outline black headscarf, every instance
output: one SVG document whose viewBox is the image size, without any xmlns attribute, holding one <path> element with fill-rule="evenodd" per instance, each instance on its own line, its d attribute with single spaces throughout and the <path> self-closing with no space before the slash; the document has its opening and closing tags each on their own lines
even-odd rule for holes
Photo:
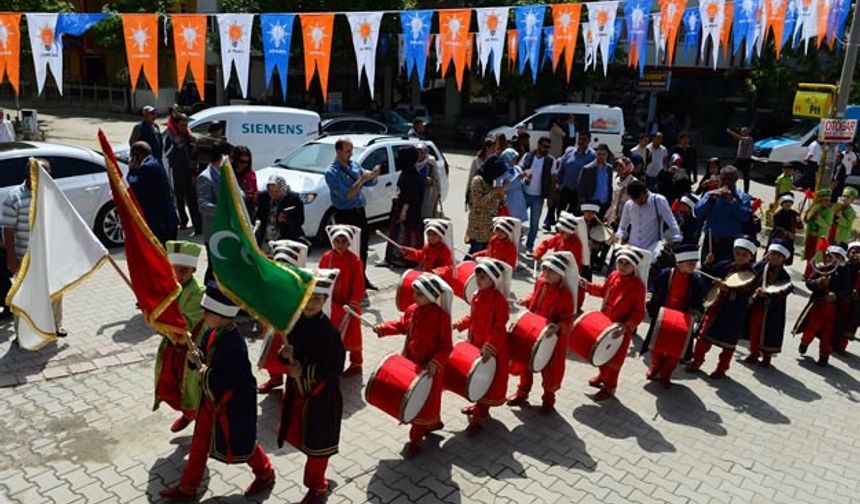
<svg viewBox="0 0 860 504">
<path fill-rule="evenodd" d="M 487 183 L 492 185 L 496 179 L 506 172 L 506 167 L 503 160 L 497 155 L 494 155 L 487 158 L 479 168 L 478 173 L 483 179 Z"/>
</svg>

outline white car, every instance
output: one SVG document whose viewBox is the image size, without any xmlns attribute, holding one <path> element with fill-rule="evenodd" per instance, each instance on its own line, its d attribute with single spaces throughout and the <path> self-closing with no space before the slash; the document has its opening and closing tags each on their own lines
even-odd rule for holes
<svg viewBox="0 0 860 504">
<path fill-rule="evenodd" d="M 335 143 L 339 137 L 333 136 L 318 139 L 304 144 L 289 154 L 275 165 L 256 172 L 259 190 L 266 190 L 267 181 L 273 173 L 284 177 L 292 191 L 298 193 L 305 206 L 305 219 L 303 230 L 309 238 L 325 236 L 325 226 L 334 223 L 330 193 L 324 177 L 325 170 L 335 161 Z M 397 193 L 397 180 L 402 167 L 398 160 L 398 153 L 407 147 L 417 145 L 419 139 L 374 135 L 350 135 L 354 147 L 352 159 L 365 169 L 370 170 L 377 165 L 382 165 L 382 172 L 376 185 L 364 187 L 363 192 L 366 203 L 365 211 L 369 222 L 388 220 L 392 201 Z M 439 167 L 442 184 L 442 201 L 447 198 L 449 166 L 442 153 L 433 142 L 425 141 L 431 157 L 435 159 Z"/>
<path fill-rule="evenodd" d="M 125 239 L 111 196 L 105 164 L 102 155 L 92 150 L 74 146 L 39 142 L 0 142 L 0 201 L 4 200 L 11 189 L 25 180 L 30 157 L 42 158 L 50 162 L 52 169 L 52 177 L 83 219 L 93 230 L 96 236 L 108 247 L 121 246 Z M 124 176 L 127 172 L 127 167 L 121 164 L 120 169 Z"/>
</svg>

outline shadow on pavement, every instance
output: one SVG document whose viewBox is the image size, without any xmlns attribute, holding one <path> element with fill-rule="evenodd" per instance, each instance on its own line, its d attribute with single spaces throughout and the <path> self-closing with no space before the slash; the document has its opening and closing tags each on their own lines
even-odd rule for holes
<svg viewBox="0 0 860 504">
<path fill-rule="evenodd" d="M 850 367 L 855 370 L 860 371 L 860 358 L 856 355 L 848 353 L 844 355 L 837 354 L 833 354 L 830 358 L 834 358 L 839 361 L 844 363 Z"/>
<path fill-rule="evenodd" d="M 358 375 L 340 379 L 340 386 L 343 399 L 343 419 L 345 420 L 367 406 L 364 400 L 364 376 L 369 376 L 370 372 L 365 368 L 362 375 Z"/>
<path fill-rule="evenodd" d="M 164 501 L 158 494 L 161 490 L 178 485 L 178 480 L 185 463 L 185 458 L 190 447 L 191 436 L 182 436 L 171 441 L 171 443 L 176 445 L 174 452 L 165 457 L 161 457 L 155 460 L 149 470 L 149 479 L 146 490 L 146 496 L 149 502 Z M 201 490 L 207 487 L 209 479 L 209 473 L 208 469 L 204 473 L 204 477 L 200 486 Z"/>
<path fill-rule="evenodd" d="M 449 439 L 442 448 L 445 452 L 456 454 L 455 464 L 471 474 L 480 477 L 491 477 L 497 479 L 504 479 L 512 473 L 523 475 L 525 469 L 513 456 L 515 438 L 505 425 L 491 417 L 486 423 L 481 433 L 473 438 L 466 436 L 465 432 L 461 431 Z M 463 416 L 463 427 L 467 424 L 466 417 Z"/>
<path fill-rule="evenodd" d="M 420 454 L 410 460 L 396 459 L 380 460 L 367 488 L 367 502 L 389 502 L 400 493 L 410 501 L 415 503 L 420 499 L 430 502 L 443 502 L 457 504 L 461 502 L 460 487 L 451 479 L 451 468 L 455 457 L 439 446 L 442 437 L 432 434 L 424 440 Z"/>
<path fill-rule="evenodd" d="M 832 364 L 826 367 L 820 367 L 813 358 L 807 356 L 799 359 L 799 365 L 807 370 L 824 378 L 825 382 L 853 402 L 860 402 L 860 397 L 857 395 L 860 394 L 860 382 L 850 375 Z"/>
<path fill-rule="evenodd" d="M 743 385 L 733 380 L 729 377 L 718 380 L 708 380 L 709 384 L 713 387 L 717 389 L 717 396 L 721 398 L 725 403 L 733 408 L 737 412 L 749 415 L 761 421 L 772 424 L 791 424 L 790 419 L 777 409 L 767 402 L 763 400 Z"/>
<path fill-rule="evenodd" d="M 666 389 L 656 382 L 649 382 L 643 388 L 656 397 L 656 407 L 660 417 L 671 423 L 690 426 L 716 436 L 722 437 L 727 435 L 727 431 L 723 424 L 721 416 L 716 412 L 709 410 L 702 400 L 690 388 L 674 382 L 670 389 Z"/>
<path fill-rule="evenodd" d="M 277 445 L 277 434 L 276 430 L 280 421 L 281 413 L 281 393 L 282 389 L 276 389 L 276 391 L 265 395 L 258 403 L 261 411 L 258 416 L 257 429 L 257 440 L 267 453 L 272 453 L 278 450 Z M 285 447 L 290 446 L 285 442 Z"/>
<path fill-rule="evenodd" d="M 804 402 L 811 402 L 822 399 L 821 395 L 807 387 L 802 381 L 798 380 L 782 371 L 774 365 L 768 368 L 761 367 L 761 365 L 753 363 L 747 363 L 741 360 L 740 364 L 752 370 L 755 378 L 762 384 L 778 391 L 796 400 Z"/>
<path fill-rule="evenodd" d="M 573 417 L 579 422 L 613 439 L 635 438 L 641 448 L 647 452 L 656 453 L 676 452 L 675 446 L 664 438 L 661 432 L 648 423 L 640 416 L 616 399 L 611 399 L 599 404 L 578 406 L 573 412 Z"/>
<path fill-rule="evenodd" d="M 61 351 L 70 345 L 63 343 L 52 344 L 37 352 L 33 352 L 20 348 L 17 342 L 12 342 L 6 354 L 0 358 L 0 366 L 3 366 L 22 376 L 28 376 L 40 374 L 45 368 L 48 362 Z"/>
<path fill-rule="evenodd" d="M 99 336 L 116 329 L 111 337 L 114 342 L 119 343 L 136 344 L 158 336 L 156 332 L 147 326 L 145 322 L 142 314 L 138 312 L 131 318 L 127 320 L 122 320 L 100 326 L 96 333 Z"/>
<path fill-rule="evenodd" d="M 547 416 L 540 415 L 537 408 L 528 407 L 523 409 L 515 409 L 514 413 L 523 423 L 515 428 L 511 433 L 512 443 L 515 451 L 541 461 L 550 466 L 555 465 L 592 472 L 596 469 L 597 463 L 588 452 L 585 443 L 576 433 L 568 421 L 557 412 Z M 545 449 L 546 441 L 540 444 L 539 440 L 549 440 L 550 450 Z"/>
</svg>

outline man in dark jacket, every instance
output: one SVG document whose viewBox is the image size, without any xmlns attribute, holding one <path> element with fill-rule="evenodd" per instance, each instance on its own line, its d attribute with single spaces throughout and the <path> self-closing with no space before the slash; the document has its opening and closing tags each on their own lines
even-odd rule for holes
<svg viewBox="0 0 860 504">
<path fill-rule="evenodd" d="M 169 240 L 175 240 L 177 235 L 178 219 L 172 193 L 166 172 L 160 161 L 153 156 L 150 147 L 146 142 L 140 141 L 131 145 L 129 169 L 127 180 L 139 204 L 147 224 L 154 234 L 163 245 Z"/>
<path fill-rule="evenodd" d="M 530 253 L 533 248 L 540 222 L 540 218 L 543 208 L 545 199 L 549 196 L 552 190 L 552 168 L 555 160 L 549 153 L 551 142 L 549 137 L 544 136 L 539 139 L 537 147 L 534 151 L 527 153 L 523 158 L 521 166 L 525 173 L 525 182 L 524 189 L 527 207 L 529 212 L 529 229 L 526 244 L 526 248 Z"/>
<path fill-rule="evenodd" d="M 196 172 L 196 166 L 192 167 L 191 157 L 194 140 L 188 128 L 188 118 L 183 113 L 175 117 L 175 129 L 168 129 L 168 133 L 165 139 L 165 155 L 168 161 L 172 174 L 176 206 L 179 214 L 180 228 L 186 228 L 190 218 L 195 234 L 200 234 L 202 230 L 202 224 L 197 202 L 196 188 L 193 180 Z M 186 213 L 186 204 L 189 209 Z"/>
<path fill-rule="evenodd" d="M 290 190 L 284 178 L 279 175 L 272 175 L 267 182 L 267 190 L 259 193 L 254 228 L 255 234 L 258 244 L 262 247 L 270 241 L 284 240 L 285 239 L 302 242 L 306 241 L 303 233 L 304 215 L 303 202 L 298 195 Z"/>
<path fill-rule="evenodd" d="M 199 137 L 195 143 L 192 153 L 192 162 L 196 167 L 196 173 L 202 173 L 209 165 L 220 153 L 215 153 L 215 147 L 225 144 L 225 124 L 220 121 L 213 121 L 208 128 L 208 135 Z"/>
<path fill-rule="evenodd" d="M 137 142 L 142 141 L 149 145 L 152 155 L 160 162 L 163 152 L 163 141 L 159 127 L 156 123 L 156 111 L 154 107 L 148 105 L 143 107 L 142 112 L 142 121 L 134 126 L 129 141 L 129 147 L 133 146 Z"/>
<path fill-rule="evenodd" d="M 602 219 L 611 202 L 612 196 L 612 184 L 613 172 L 612 168 L 607 161 L 609 154 L 609 150 L 607 144 L 601 144 L 597 147 L 595 160 L 583 167 L 582 171 L 580 172 L 578 184 L 579 194 L 583 203 L 593 203 L 600 206 L 599 217 Z"/>
</svg>

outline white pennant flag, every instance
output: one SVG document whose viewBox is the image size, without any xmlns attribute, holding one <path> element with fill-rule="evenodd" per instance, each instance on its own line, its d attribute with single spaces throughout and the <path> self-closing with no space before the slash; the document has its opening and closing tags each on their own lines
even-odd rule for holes
<svg viewBox="0 0 860 504">
<path fill-rule="evenodd" d="M 248 77 L 250 57 L 250 43 L 254 14 L 217 14 L 217 18 L 219 27 L 223 78 L 225 90 L 230 80 L 232 67 L 235 66 L 243 98 L 247 98 Z"/>
<path fill-rule="evenodd" d="M 92 272 L 108 258 L 108 253 L 53 180 L 32 157 L 29 169 L 32 191 L 30 231 L 27 252 L 15 277 L 7 298 L 12 311 L 19 317 L 16 326 L 19 344 L 23 348 L 36 351 L 57 339 L 57 328 L 51 303 Z"/>
<path fill-rule="evenodd" d="M 655 42 L 655 65 L 660 65 L 666 46 L 666 37 L 662 30 L 662 16 L 659 12 L 652 15 L 652 25 L 653 39 Z"/>
<path fill-rule="evenodd" d="M 507 7 L 476 8 L 478 24 L 477 43 L 478 55 L 480 63 L 479 67 L 482 72 L 486 73 L 490 55 L 493 55 L 492 68 L 498 84 L 500 84 L 501 64 L 506 37 L 509 12 Z"/>
<path fill-rule="evenodd" d="M 762 49 L 766 39 L 767 34 L 768 0 L 761 0 L 759 3 L 759 11 L 756 18 L 756 41 L 755 39 L 756 53 L 757 57 L 761 58 Z"/>
<path fill-rule="evenodd" d="M 61 36 L 57 36 L 55 29 L 58 17 L 57 13 L 41 14 L 28 14 L 26 15 L 39 95 L 41 95 L 47 76 L 47 68 L 50 67 L 60 95 L 63 91 L 63 53 Z"/>
<path fill-rule="evenodd" d="M 399 33 L 398 38 L 398 60 L 399 68 L 405 70 L 406 66 L 405 40 L 403 35 Z"/>
<path fill-rule="evenodd" d="M 598 49 L 600 51 L 603 64 L 604 75 L 606 75 L 608 67 L 608 56 L 609 44 L 614 37 L 615 25 L 615 21 L 619 2 L 616 0 L 611 1 L 585 3 L 588 10 L 588 17 L 594 39 L 594 44 L 592 48 L 593 54 L 592 58 L 596 62 Z"/>
<path fill-rule="evenodd" d="M 591 66 L 595 65 L 595 38 L 591 26 L 589 22 L 582 23 L 581 31 L 584 42 L 584 52 L 585 58 L 584 69 L 588 70 Z"/>
<path fill-rule="evenodd" d="M 712 44 L 711 51 L 711 58 L 714 70 L 717 67 L 718 61 L 721 36 L 725 20 L 725 0 L 702 0 L 699 6 L 700 18 L 702 22 L 702 28 L 700 46 L 700 51 L 701 57 L 705 57 L 704 53 L 708 38 L 710 38 Z"/>
<path fill-rule="evenodd" d="M 372 100 L 374 95 L 375 60 L 380 26 L 383 12 L 352 12 L 346 14 L 351 27 L 353 44 L 357 63 L 357 74 L 360 88 L 362 69 L 366 74 Z"/>
<path fill-rule="evenodd" d="M 796 2 L 798 13 L 793 37 L 796 41 L 798 33 L 804 42 L 804 53 L 806 54 L 808 49 L 809 39 L 818 36 L 818 23 L 819 9 L 818 11 L 819 1 L 811 0 L 813 1 L 800 1 Z"/>
<path fill-rule="evenodd" d="M 437 72 L 441 72 L 442 65 L 441 46 L 441 34 L 434 34 L 434 45 L 436 57 L 436 66 Z"/>
</svg>

